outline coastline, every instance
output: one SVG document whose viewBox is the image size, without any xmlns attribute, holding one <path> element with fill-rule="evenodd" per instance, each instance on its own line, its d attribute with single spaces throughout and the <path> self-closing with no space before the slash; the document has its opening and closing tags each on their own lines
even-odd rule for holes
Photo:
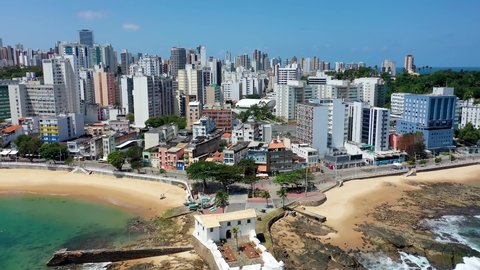
<svg viewBox="0 0 480 270">
<path fill-rule="evenodd" d="M 132 179 L 128 178 L 117 178 L 109 176 L 94 174 L 89 175 L 78 173 L 72 173 L 64 171 L 52 171 L 29 169 L 0 169 L 0 196 L 14 196 L 17 194 L 28 194 L 52 196 L 65 196 L 99 203 L 117 207 L 133 212 L 147 218 L 160 215 L 167 210 L 174 207 L 181 206 L 184 202 L 186 193 L 183 189 L 175 185 L 170 185 L 165 183 Z M 166 198 L 161 200 L 160 198 L 161 194 L 165 194 Z"/>
<path fill-rule="evenodd" d="M 470 185 L 479 187 L 480 181 L 480 165 L 474 165 L 472 166 L 418 173 L 416 176 L 404 177 L 406 176 L 395 176 L 358 180 L 354 180 L 344 183 L 344 187 L 332 189 L 326 192 L 327 198 L 325 203 L 316 207 L 305 207 L 308 210 L 327 217 L 327 221 L 324 224 L 336 231 L 328 234 L 322 237 L 322 242 L 332 244 L 345 250 L 352 249 L 358 249 L 369 250 L 364 245 L 363 233 L 359 230 L 358 225 L 371 222 L 374 218 L 368 212 L 385 203 L 396 205 L 406 191 L 420 190 L 422 181 L 428 184 L 447 182 Z"/>
</svg>

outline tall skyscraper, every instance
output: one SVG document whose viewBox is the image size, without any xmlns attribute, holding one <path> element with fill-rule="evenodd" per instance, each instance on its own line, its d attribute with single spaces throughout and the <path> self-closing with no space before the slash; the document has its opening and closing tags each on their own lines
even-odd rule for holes
<svg viewBox="0 0 480 270">
<path fill-rule="evenodd" d="M 83 30 L 79 30 L 79 40 L 80 44 L 85 45 L 90 47 L 93 46 L 94 42 L 93 31 L 91 30 L 85 29 L 81 29 Z"/>
<path fill-rule="evenodd" d="M 173 104 L 172 81 L 170 78 L 165 78 L 154 76 L 145 76 L 141 75 L 133 77 L 133 100 L 135 115 L 135 127 L 145 127 L 145 121 L 151 117 L 169 115 L 173 114 Z"/>
<path fill-rule="evenodd" d="M 95 72 L 94 75 L 95 102 L 103 106 L 115 105 L 116 101 L 116 87 L 115 76 L 113 72 L 108 72 L 102 69 Z"/>
<path fill-rule="evenodd" d="M 348 138 L 348 140 L 361 144 L 369 144 L 373 146 L 375 151 L 383 151 L 388 150 L 389 144 L 388 138 L 389 134 L 390 110 L 384 108 L 372 107 L 365 103 L 359 102 L 356 102 L 349 104 Z"/>
<path fill-rule="evenodd" d="M 416 67 L 414 63 L 414 59 L 413 55 L 410 54 L 405 56 L 404 67 L 405 70 L 409 73 L 415 73 L 416 69 Z"/>
<path fill-rule="evenodd" d="M 207 64 L 207 56 L 206 47 L 204 46 L 199 46 L 198 48 L 198 52 L 200 56 L 200 61 L 201 67 L 205 67 Z"/>
<path fill-rule="evenodd" d="M 129 74 L 129 70 L 130 64 L 134 63 L 133 62 L 133 59 L 131 53 L 126 50 L 123 50 L 121 54 L 121 68 L 122 74 L 127 75 Z"/>
<path fill-rule="evenodd" d="M 171 50 L 171 55 L 170 60 L 171 70 L 170 68 L 171 73 L 174 77 L 178 75 L 178 70 L 183 69 L 185 69 L 186 61 L 186 52 L 185 48 L 181 48 L 173 47 Z"/>
</svg>

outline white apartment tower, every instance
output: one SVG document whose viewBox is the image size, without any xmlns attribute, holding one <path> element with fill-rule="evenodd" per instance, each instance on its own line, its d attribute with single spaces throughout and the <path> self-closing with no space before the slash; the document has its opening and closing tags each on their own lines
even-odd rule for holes
<svg viewBox="0 0 480 270">
<path fill-rule="evenodd" d="M 65 55 L 50 59 L 46 59 L 42 61 L 43 66 L 44 82 L 46 85 L 51 84 L 63 84 L 65 88 L 67 100 L 67 106 L 68 112 L 76 113 L 80 113 L 80 101 L 81 97 L 78 76 L 78 68 L 75 56 L 73 55 Z"/>
<path fill-rule="evenodd" d="M 133 77 L 133 103 L 135 114 L 135 122 L 134 126 L 142 128 L 145 127 L 145 121 L 151 117 L 167 115 L 173 114 L 173 105 L 172 80 L 168 78 L 164 78 L 155 76 L 150 76 L 138 75 Z"/>
</svg>

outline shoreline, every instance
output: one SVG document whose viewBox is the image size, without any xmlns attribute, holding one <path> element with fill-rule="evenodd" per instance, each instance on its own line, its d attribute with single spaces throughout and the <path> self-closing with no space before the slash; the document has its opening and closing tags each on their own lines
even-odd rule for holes
<svg viewBox="0 0 480 270">
<path fill-rule="evenodd" d="M 139 180 L 128 178 L 118 178 L 97 174 L 88 175 L 79 173 L 72 173 L 64 171 L 51 171 L 31 169 L 0 169 L 0 196 L 13 196 L 25 194 L 44 196 L 62 196 L 99 203 L 123 209 L 137 214 L 145 218 L 149 218 L 160 215 L 169 209 L 183 205 L 186 193 L 183 189 L 177 186 L 159 182 Z M 165 194 L 166 199 L 160 199 L 160 194 Z"/>
<path fill-rule="evenodd" d="M 480 187 L 480 165 L 473 165 L 471 166 L 417 173 L 417 175 L 408 177 L 403 176 L 395 176 L 381 177 L 369 179 L 355 180 L 345 182 L 343 187 L 339 188 L 334 188 L 326 192 L 327 198 L 326 202 L 320 206 L 312 207 L 306 207 L 306 209 L 315 213 L 326 216 L 327 220 L 324 224 L 337 232 L 330 233 L 322 237 L 322 242 L 332 244 L 345 250 L 350 249 L 365 249 L 364 244 L 363 233 L 359 230 L 358 225 L 368 223 L 374 221 L 374 217 L 370 216 L 369 212 L 382 204 L 386 203 L 396 205 L 406 191 L 418 190 L 422 189 L 422 183 L 428 184 L 439 183 L 456 183 Z"/>
</svg>

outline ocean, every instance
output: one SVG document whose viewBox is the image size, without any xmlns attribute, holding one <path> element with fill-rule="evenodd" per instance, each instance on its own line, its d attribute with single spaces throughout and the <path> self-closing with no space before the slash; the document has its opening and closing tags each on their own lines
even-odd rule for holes
<svg viewBox="0 0 480 270">
<path fill-rule="evenodd" d="M 480 71 L 480 67 L 433 67 L 430 69 L 423 69 L 423 68 L 417 71 L 421 74 L 430 74 L 437 71 L 444 70 L 451 70 L 457 72 L 462 71 L 460 70 L 467 71 Z M 402 72 L 403 72 L 403 67 L 399 67 L 397 68 L 396 69 L 396 73 L 399 74 Z M 416 67 L 419 68 L 421 67 Z"/>
<path fill-rule="evenodd" d="M 431 231 L 435 233 L 437 237 L 436 240 L 442 242 L 451 242 L 464 244 L 475 250 L 480 251 L 480 216 L 459 216 L 447 215 L 436 219 L 428 220 L 424 220 L 424 224 L 429 227 Z M 375 253 L 366 253 L 359 256 L 360 262 L 368 269 L 380 269 L 403 270 L 411 269 L 430 270 L 436 269 L 429 264 L 427 258 L 399 251 L 400 261 L 394 261 L 385 254 L 379 252 Z M 457 264 L 455 270 L 480 270 L 480 258 L 472 257 L 463 257 L 463 263 Z"/>
<path fill-rule="evenodd" d="M 4 270 L 17 269 L 49 269 L 44 265 L 55 251 L 62 248 L 75 249 L 90 249 L 108 247 L 118 247 L 130 243 L 138 238 L 138 235 L 128 234 L 127 224 L 135 215 L 118 208 L 96 203 L 59 196 L 10 195 L 0 197 L 0 269 Z M 85 269 L 92 268 L 87 265 Z"/>
</svg>

